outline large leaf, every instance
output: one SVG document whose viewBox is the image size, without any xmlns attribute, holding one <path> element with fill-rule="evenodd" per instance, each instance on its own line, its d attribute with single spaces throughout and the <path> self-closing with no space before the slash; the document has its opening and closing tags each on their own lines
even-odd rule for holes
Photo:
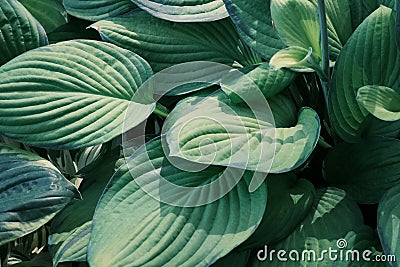
<svg viewBox="0 0 400 267">
<path fill-rule="evenodd" d="M 250 254 L 251 250 L 239 250 L 235 249 L 225 256 L 219 259 L 215 263 L 210 266 L 213 267 L 223 267 L 230 266 L 245 267 L 249 259 Z"/>
<path fill-rule="evenodd" d="M 377 138 L 372 139 L 363 140 L 355 144 L 342 143 L 334 147 L 329 153 L 324 162 L 324 175 L 326 180 L 332 185 L 342 188 L 348 192 L 357 202 L 366 204 L 377 203 L 384 193 L 387 190 L 400 182 L 400 141 L 395 139 Z"/>
<path fill-rule="evenodd" d="M 303 249 L 314 250 L 317 256 L 322 256 L 318 253 L 317 246 L 336 248 L 331 245 L 332 240 L 335 244 L 337 239 L 344 238 L 349 231 L 353 230 L 358 226 L 362 225 L 362 215 L 356 203 L 346 196 L 345 191 L 334 188 L 318 189 L 311 211 L 305 218 L 287 238 L 276 244 L 268 246 L 269 253 L 272 250 L 277 251 L 283 249 L 286 253 L 287 261 L 282 265 L 282 262 L 274 255 L 271 260 L 267 252 L 264 248 L 257 252 L 259 259 L 255 256 L 252 260 L 250 266 L 298 266 L 300 262 L 304 266 L 319 266 L 320 261 L 316 261 L 307 262 L 307 257 L 303 261 L 301 257 Z M 292 252 L 292 257 L 289 256 L 289 251 L 296 250 L 300 256 L 300 261 L 293 261 L 296 255 Z M 327 257 L 329 254 L 321 255 Z"/>
<path fill-rule="evenodd" d="M 135 8 L 135 6 L 132 1 L 128 0 L 100 0 L 95 1 L 81 0 L 63 0 L 63 3 L 68 13 L 76 17 L 88 20 L 95 21 L 111 16 L 115 16 L 129 11 Z"/>
<path fill-rule="evenodd" d="M 220 193 L 220 188 L 226 181 L 221 183 L 219 178 L 224 169 L 220 167 L 210 167 L 201 171 L 191 173 L 177 169 L 166 160 L 159 138 L 146 144 L 147 151 L 142 147 L 114 175 L 101 198 L 95 213 L 88 252 L 88 260 L 91 266 L 207 266 L 225 255 L 250 236 L 260 221 L 265 208 L 267 193 L 265 184 L 258 190 L 252 193 L 248 192 L 249 177 L 252 173 L 247 173 L 229 193 L 215 201 L 206 205 L 190 207 L 175 206 L 163 203 L 152 197 L 155 193 L 179 201 L 184 198 L 182 205 L 186 204 L 190 201 L 197 201 L 198 197 L 209 199 L 212 195 Z M 202 190 L 197 194 L 182 194 L 181 186 L 194 187 L 208 184 L 213 181 L 218 181 L 210 191 Z M 163 178 L 169 182 L 175 184 L 174 189 L 166 189 L 165 184 L 158 179 Z M 228 181 L 234 178 L 228 175 Z M 145 183 L 145 188 L 138 185 Z"/>
<path fill-rule="evenodd" d="M 271 244 L 276 243 L 286 237 L 291 233 L 310 211 L 315 195 L 315 190 L 313 185 L 308 181 L 304 179 L 297 180 L 296 176 L 292 174 L 280 174 L 278 175 L 272 175 L 268 176 L 267 181 L 268 194 L 267 205 L 263 218 L 260 225 L 250 238 L 240 245 L 240 249 L 249 248 L 253 248 L 251 249 L 262 247 L 267 244 Z"/>
<path fill-rule="evenodd" d="M 214 22 L 204 23 L 178 23 L 166 21 L 153 17 L 145 12 L 141 11 L 128 13 L 114 18 L 110 18 L 94 23 L 91 27 L 99 31 L 99 32 L 104 39 L 125 48 L 136 52 L 145 58 L 150 64 L 155 71 L 180 63 L 192 61 L 212 61 L 230 65 L 236 65 L 241 66 L 254 64 L 259 62 L 259 58 L 244 44 L 243 44 L 235 30 L 234 25 L 227 19 Z"/>
<path fill-rule="evenodd" d="M 228 16 L 225 6 L 222 0 L 186 0 L 182 1 L 176 0 L 131 0 L 141 8 L 156 17 L 167 20 L 179 22 L 202 22 L 219 20 Z"/>
<path fill-rule="evenodd" d="M 273 173 L 279 173 L 289 171 L 304 163 L 313 150 L 319 137 L 320 123 L 317 113 L 309 108 L 303 108 L 299 113 L 297 125 L 289 128 L 275 128 L 273 120 L 267 113 L 265 105 L 258 103 L 251 109 L 240 105 L 233 105 L 225 94 L 220 93 L 216 95 L 205 98 L 200 97 L 185 105 L 178 105 L 171 113 L 169 122 L 165 126 L 170 155 L 199 163 L 219 165 Z"/>
<path fill-rule="evenodd" d="M 360 88 L 357 93 L 357 100 L 359 104 L 367 110 L 373 115 L 379 119 L 386 121 L 394 121 L 400 119 L 400 92 L 388 87 L 382 86 L 371 86 L 367 85 Z"/>
<path fill-rule="evenodd" d="M 397 262 L 400 257 L 400 242 L 399 244 L 400 231 L 400 184 L 399 184 L 388 190 L 380 201 L 378 209 L 378 231 L 383 248 L 386 255 L 395 255 Z"/>
<path fill-rule="evenodd" d="M 72 202 L 56 215 L 52 222 L 50 229 L 49 242 L 49 250 L 52 256 L 54 266 L 61 262 L 70 261 L 86 261 L 87 246 L 88 246 L 94 211 L 98 201 L 108 181 L 114 173 L 114 167 L 118 153 L 111 154 L 106 154 L 90 166 L 90 170 L 84 172 L 82 181 L 79 189 L 82 195 L 82 200 L 77 200 Z"/>
<path fill-rule="evenodd" d="M 250 1 L 244 0 L 224 0 L 227 9 L 231 18 L 235 24 L 242 39 L 265 59 L 269 59 L 279 50 L 285 47 L 284 43 L 279 38 L 273 26 L 270 11 L 270 1 L 260 0 L 254 0 Z"/>
<path fill-rule="evenodd" d="M 149 65 L 141 58 L 132 52 L 103 42 L 81 40 L 64 42 L 30 51 L 3 65 L 0 69 L 0 112 L 2 116 L 0 120 L 0 132 L 19 141 L 34 145 L 48 148 L 69 149 L 94 145 L 103 143 L 121 134 L 124 117 L 133 95 L 142 82 L 152 75 Z"/>
<path fill-rule="evenodd" d="M 46 32 L 50 32 L 62 25 L 68 22 L 68 17 L 65 8 L 60 0 L 19 0 L 20 3 L 26 7 L 29 11 L 41 24 L 46 31 Z M 51 16 L 48 15 L 51 14 Z"/>
<path fill-rule="evenodd" d="M 39 47 L 48 43 L 46 34 L 43 28 L 27 10 L 18 1 L 10 0 L 0 0 L 0 7 L 0 65 L 1 65 L 20 54 L 26 51 Z"/>
<path fill-rule="evenodd" d="M 400 58 L 398 50 L 395 43 L 395 35 L 394 31 L 395 23 L 394 12 L 386 7 L 382 6 L 366 18 L 363 22 L 352 35 L 342 50 L 334 69 L 330 93 L 330 100 L 329 109 L 331 117 L 331 121 L 335 130 L 341 138 L 348 142 L 354 142 L 359 136 L 380 135 L 392 137 L 397 137 L 400 132 L 400 121 L 394 122 L 387 122 L 376 119 L 365 108 L 360 107 L 356 99 L 357 91 L 362 87 L 368 85 L 373 86 L 377 85 L 397 89 L 400 85 Z"/>
<path fill-rule="evenodd" d="M 0 245 L 1 245 L 34 231 L 54 217 L 72 198 L 79 196 L 79 193 L 74 185 L 64 178 L 58 170 L 49 162 L 40 157 L 35 154 L 7 146 L 0 143 Z"/>
</svg>

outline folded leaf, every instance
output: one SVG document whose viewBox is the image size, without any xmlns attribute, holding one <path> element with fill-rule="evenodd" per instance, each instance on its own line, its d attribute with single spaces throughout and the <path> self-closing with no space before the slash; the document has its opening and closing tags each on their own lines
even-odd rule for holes
<svg viewBox="0 0 400 267">
<path fill-rule="evenodd" d="M 49 221 L 61 210 L 65 207 L 72 198 L 79 197 L 79 193 L 75 186 L 62 176 L 60 172 L 49 162 L 35 154 L 7 146 L 0 143 L 0 246 L 24 235 L 34 231 Z"/>
<path fill-rule="evenodd" d="M 162 0 L 164 1 L 156 0 L 131 0 L 139 7 L 156 17 L 167 20 L 179 22 L 203 22 L 219 20 L 228 16 L 226 9 L 222 0 L 193 0 L 189 1 L 169 0 Z"/>
<path fill-rule="evenodd" d="M 373 115 L 379 119 L 386 121 L 395 121 L 400 119 L 400 92 L 388 87 L 375 85 L 367 85 L 360 88 L 357 92 L 357 99 L 358 103 Z"/>
<path fill-rule="evenodd" d="M 2 115 L 0 119 L 0 133 L 25 143 L 46 148 L 61 149 L 71 149 L 104 143 L 121 134 L 125 113 L 136 90 L 147 79 L 153 74 L 147 62 L 132 52 L 103 42 L 81 40 L 63 42 L 30 51 L 20 56 L 0 67 L 0 111 Z M 134 117 L 140 122 L 144 120 L 147 113 Z"/>
<path fill-rule="evenodd" d="M 249 193 L 247 189 L 250 182 L 249 177 L 252 173 L 246 173 L 233 189 L 224 196 L 220 195 L 216 201 L 200 206 L 184 207 L 184 205 L 202 198 L 209 199 L 218 194 L 225 182 L 233 179 L 230 175 L 225 177 L 229 179 L 221 183 L 219 178 L 224 171 L 222 167 L 210 167 L 201 171 L 193 172 L 187 172 L 178 169 L 169 163 L 165 157 L 160 139 L 155 139 L 137 151 L 115 174 L 108 185 L 96 209 L 88 252 L 88 261 L 90 265 L 97 266 L 207 266 L 229 253 L 232 249 L 248 238 L 260 222 L 266 203 L 266 187 L 264 183 L 256 192 Z M 182 187 L 201 187 L 214 181 L 218 182 L 210 191 L 201 189 L 199 194 L 182 194 Z M 167 198 L 179 201 L 183 198 L 182 206 L 169 205 L 154 198 L 154 194 Z M 169 190 L 169 186 L 159 180 L 162 178 L 173 185 L 173 189 Z"/>
<path fill-rule="evenodd" d="M 289 68 L 295 71 L 300 72 L 312 72 L 314 71 L 321 72 L 320 63 L 320 59 L 315 57 L 312 52 L 312 48 L 307 49 L 297 46 L 290 46 L 290 47 L 283 49 L 279 51 L 271 58 L 270 65 L 277 70 L 279 70 L 282 68 Z"/>
<path fill-rule="evenodd" d="M 96 21 L 110 16 L 114 16 L 125 13 L 136 8 L 132 1 L 128 0 L 99 0 L 95 1 L 79 0 L 63 0 L 63 4 L 70 15 L 87 20 Z"/>
<path fill-rule="evenodd" d="M 26 9 L 26 8 L 17 1 L 11 0 L 0 0 L 0 19 L 1 23 L 0 34 L 0 65 L 3 64 L 22 53 L 29 50 L 48 44 L 47 36 L 43 28 L 36 20 Z"/>
<path fill-rule="evenodd" d="M 127 13 L 117 17 L 105 19 L 95 23 L 91 27 L 97 30 L 101 34 L 102 38 L 119 46 L 133 51 L 144 57 L 150 64 L 155 71 L 159 71 L 163 69 L 179 63 L 194 61 L 210 61 L 222 63 L 231 66 L 239 66 L 252 65 L 261 61 L 241 40 L 237 33 L 233 24 L 227 19 L 214 22 L 202 23 L 176 23 L 158 19 L 143 11 Z M 159 40 L 162 35 L 162 41 Z"/>
</svg>

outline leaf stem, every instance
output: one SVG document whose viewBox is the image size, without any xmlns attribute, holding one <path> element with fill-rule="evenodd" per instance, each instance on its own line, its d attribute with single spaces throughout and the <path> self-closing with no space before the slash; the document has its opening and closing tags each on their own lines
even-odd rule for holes
<svg viewBox="0 0 400 267">
<path fill-rule="evenodd" d="M 167 118 L 170 112 L 168 108 L 165 107 L 159 103 L 156 103 L 156 106 L 153 112 L 155 114 L 160 116 L 164 118 Z"/>
<path fill-rule="evenodd" d="M 324 0 L 318 0 L 318 11 L 320 26 L 321 45 L 322 51 L 322 69 L 323 75 L 319 75 L 321 80 L 322 87 L 326 105 L 329 105 L 328 99 L 329 97 L 328 93 L 329 89 L 330 72 L 329 63 L 329 48 L 328 41 L 327 24 L 326 15 L 325 4 Z"/>
</svg>

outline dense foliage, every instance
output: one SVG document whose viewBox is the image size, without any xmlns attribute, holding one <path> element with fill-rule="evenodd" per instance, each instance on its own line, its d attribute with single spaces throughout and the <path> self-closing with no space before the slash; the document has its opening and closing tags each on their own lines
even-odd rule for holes
<svg viewBox="0 0 400 267">
<path fill-rule="evenodd" d="M 400 266 L 400 28 L 396 10 L 397 2 L 385 0 L 108 0 L 0 0 L 0 266 L 373 266 Z M 333 260 L 322 250 L 369 251 L 369 260 Z M 313 251 L 320 259 L 267 257 L 266 247 L 270 251 Z"/>
</svg>

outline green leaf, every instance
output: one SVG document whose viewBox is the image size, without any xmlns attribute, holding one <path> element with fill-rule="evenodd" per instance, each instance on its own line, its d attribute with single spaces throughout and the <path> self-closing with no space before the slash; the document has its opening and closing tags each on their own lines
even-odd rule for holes
<svg viewBox="0 0 400 267">
<path fill-rule="evenodd" d="M 240 39 L 233 24 L 227 19 L 214 22 L 202 23 L 179 23 L 167 21 L 156 18 L 145 12 L 140 11 L 126 14 L 116 17 L 107 19 L 94 23 L 91 27 L 97 30 L 101 34 L 102 38 L 119 46 L 133 51 L 144 57 L 150 64 L 155 71 L 159 71 L 163 69 L 179 63 L 194 61 L 210 61 L 217 62 L 232 66 L 239 66 L 252 65 L 260 62 L 260 60 Z M 160 42 L 160 36 L 162 36 L 162 42 Z"/>
<path fill-rule="evenodd" d="M 292 99 L 288 97 L 282 93 L 272 97 L 268 100 L 274 119 L 276 128 L 281 128 L 290 127 L 297 124 L 297 110 L 295 105 Z"/>
<path fill-rule="evenodd" d="M 400 184 L 397 185 L 388 190 L 382 198 L 379 203 L 378 212 L 378 231 L 379 235 L 382 245 L 384 251 L 386 255 L 395 255 L 397 261 L 400 257 L 400 245 L 399 241 L 400 231 Z"/>
<path fill-rule="evenodd" d="M 270 59 L 276 52 L 285 47 L 285 44 L 280 39 L 272 23 L 270 8 L 270 1 L 260 0 L 254 0 L 250 1 L 244 0 L 223 0 L 229 13 L 230 17 L 235 24 L 240 36 L 245 42 L 265 59 Z"/>
<path fill-rule="evenodd" d="M 329 153 L 324 162 L 324 177 L 331 185 L 339 187 L 347 191 L 351 197 L 360 203 L 367 204 L 377 203 L 384 193 L 387 190 L 400 182 L 400 157 L 399 153 L 400 147 L 400 141 L 395 139 L 378 138 L 363 140 L 354 144 L 343 143 L 336 146 Z"/>
<path fill-rule="evenodd" d="M 262 247 L 267 244 L 271 244 L 276 243 L 289 235 L 300 223 L 309 212 L 315 196 L 315 190 L 313 185 L 308 180 L 302 179 L 297 179 L 295 175 L 291 174 L 280 174 L 278 175 L 269 175 L 267 178 L 267 185 L 268 191 L 267 206 L 262 220 L 260 225 L 250 238 L 239 246 L 240 249 L 244 249 L 249 248 L 253 249 Z"/>
<path fill-rule="evenodd" d="M 52 256 L 54 266 L 61 262 L 72 261 L 86 261 L 87 248 L 89 241 L 93 215 L 98 201 L 106 185 L 110 178 L 114 173 L 114 167 L 116 160 L 115 155 L 106 155 L 94 163 L 94 165 L 90 172 L 84 174 L 83 180 L 80 186 L 80 191 L 82 195 L 82 200 L 77 200 L 72 202 L 56 215 L 52 222 L 48 239 L 49 250 Z"/>
<path fill-rule="evenodd" d="M 282 69 L 278 70 L 273 69 L 267 61 L 247 73 L 243 76 L 241 76 L 236 79 L 230 79 L 229 77 L 221 80 L 221 87 L 225 93 L 229 95 L 231 99 L 234 103 L 240 103 L 243 101 L 240 96 L 246 95 L 248 100 L 251 100 L 252 97 L 256 97 L 259 95 L 253 95 L 252 92 L 255 84 L 267 99 L 277 94 L 286 88 L 294 79 L 296 75 L 294 72 L 287 70 Z"/>
<path fill-rule="evenodd" d="M 206 205 L 190 207 L 173 206 L 157 200 L 145 192 L 155 193 L 179 200 L 182 196 L 185 200 L 182 205 L 193 199 L 196 203 L 198 197 L 209 199 L 224 185 L 219 183 L 216 188 L 209 191 L 201 189 L 200 195 L 194 194 L 183 195 L 174 190 L 182 191 L 180 187 L 174 187 L 173 192 L 166 190 L 164 183 L 160 183 L 159 176 L 178 186 L 193 187 L 209 184 L 219 178 L 224 169 L 220 167 L 211 167 L 195 172 L 186 172 L 178 169 L 169 163 L 165 157 L 160 139 L 156 139 L 146 144 L 145 148 L 139 149 L 115 174 L 108 185 L 96 209 L 88 252 L 88 261 L 91 266 L 207 266 L 229 253 L 236 246 L 248 238 L 258 225 L 264 211 L 267 198 L 265 184 L 253 193 L 248 192 L 249 177 L 250 173 L 246 173 L 233 189 L 223 197 Z M 138 181 L 146 183 L 144 188 L 139 186 Z M 228 175 L 230 181 L 232 177 Z"/>
<path fill-rule="evenodd" d="M 68 13 L 69 14 L 79 18 L 92 21 L 96 21 L 102 19 L 112 16 L 116 16 L 127 12 L 136 8 L 132 1 L 128 0 L 99 0 L 95 1 L 81 0 L 63 0 L 63 3 Z"/>
<path fill-rule="evenodd" d="M 320 127 L 319 118 L 315 111 L 309 108 L 304 108 L 299 112 L 297 125 L 289 128 L 275 128 L 273 120 L 267 113 L 260 113 L 259 110 L 266 110 L 265 103 L 256 103 L 252 109 L 238 105 L 233 105 L 225 94 L 221 93 L 205 98 L 199 97 L 184 105 L 178 105 L 170 114 L 169 122 L 164 127 L 171 156 L 183 158 L 187 160 L 199 163 L 226 166 L 263 172 L 277 173 L 286 172 L 298 167 L 307 159 L 313 150 L 319 137 Z"/>
<path fill-rule="evenodd" d="M 58 170 L 49 162 L 35 154 L 7 146 L 0 143 L 0 246 L 8 242 L 34 231 L 54 217 L 72 198 L 79 196 L 79 193 L 74 185 L 64 178 Z"/>
<path fill-rule="evenodd" d="M 64 6 L 61 1 L 57 0 L 19 0 L 20 3 L 37 19 L 46 31 L 48 33 L 52 31 L 58 27 L 68 22 L 68 17 Z"/>
<path fill-rule="evenodd" d="M 366 109 L 366 110 L 379 119 L 386 121 L 395 121 L 400 119 L 400 95 L 399 91 L 393 89 L 385 86 L 371 85 L 367 85 L 360 88 L 357 92 L 357 96 L 356 98 L 359 104 Z"/>
<path fill-rule="evenodd" d="M 392 88 L 400 88 L 400 59 L 399 52 L 396 46 L 394 29 L 395 23 L 394 12 L 387 7 L 381 6 L 367 18 L 363 22 L 352 35 L 342 50 L 335 66 L 332 78 L 330 94 L 329 114 L 333 126 L 338 135 L 346 142 L 354 142 L 361 136 L 366 136 L 381 135 L 389 137 L 397 137 L 400 133 L 400 121 L 392 122 L 386 122 L 377 119 L 373 116 L 364 108 L 359 105 L 356 98 L 358 90 L 362 87 L 368 85 L 377 85 Z"/>
<path fill-rule="evenodd" d="M 312 51 L 311 46 L 308 50 L 304 48 L 297 46 L 290 46 L 290 47 L 283 49 L 279 51 L 271 58 L 270 65 L 277 70 L 279 70 L 282 68 L 289 68 L 294 71 L 301 72 L 314 72 L 312 71 L 322 72 L 320 65 L 320 58 L 316 58 Z"/>
<path fill-rule="evenodd" d="M 210 266 L 213 267 L 224 267 L 229 266 L 242 267 L 246 267 L 250 256 L 250 250 L 237 250 L 235 249 L 225 256 L 221 258 Z"/>
<path fill-rule="evenodd" d="M 125 113 L 136 90 L 147 79 L 153 74 L 150 67 L 143 59 L 132 52 L 103 42 L 82 40 L 80 41 L 67 41 L 30 51 L 3 65 L 0 69 L 0 112 L 2 116 L 0 120 L 0 132 L 7 136 L 29 144 L 41 147 L 57 149 L 72 149 L 100 144 L 110 140 L 121 134 Z M 146 118 L 135 116 L 140 122 Z"/>
<path fill-rule="evenodd" d="M 3 64 L 22 53 L 29 50 L 48 44 L 46 33 L 43 28 L 26 9 L 26 8 L 17 1 L 11 0 L 0 0 L 0 26 L 1 24 L 0 33 L 0 65 Z"/>
<path fill-rule="evenodd" d="M 202 22 L 213 21 L 221 19 L 229 16 L 222 0 L 192 0 L 188 1 L 170 0 L 162 0 L 164 1 L 156 0 L 132 0 L 137 6 L 146 11 L 152 15 L 159 18 L 171 21 L 182 22 Z"/>
<path fill-rule="evenodd" d="M 265 247 L 258 251 L 261 261 L 254 256 L 249 266 L 300 266 L 320 266 L 318 261 L 307 262 L 307 257 L 304 262 L 301 257 L 303 250 L 314 250 L 317 256 L 320 256 L 318 249 L 320 247 L 326 248 L 335 243 L 337 239 L 345 237 L 348 232 L 353 230 L 358 226 L 362 225 L 362 215 L 356 203 L 349 198 L 343 190 L 332 188 L 318 189 L 316 195 L 314 202 L 310 211 L 304 219 L 288 237 L 282 241 L 268 247 L 267 255 L 265 255 Z M 275 254 L 271 262 L 268 253 L 272 250 L 282 250 L 286 251 L 287 262 L 282 265 L 282 261 L 279 261 Z M 292 261 L 288 255 L 291 250 L 297 250 L 300 256 L 300 261 Z M 267 257 L 262 261 L 263 256 Z M 295 257 L 293 252 L 292 256 Z"/>
</svg>

